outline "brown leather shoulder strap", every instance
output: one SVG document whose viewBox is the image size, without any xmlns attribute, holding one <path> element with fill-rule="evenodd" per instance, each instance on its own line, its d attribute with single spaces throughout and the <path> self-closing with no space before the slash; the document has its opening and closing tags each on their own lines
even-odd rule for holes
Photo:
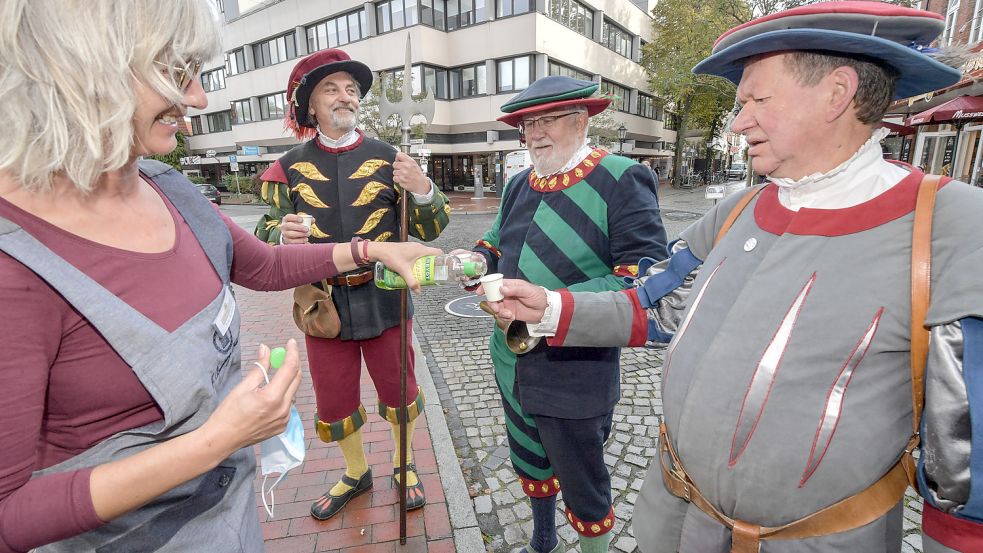
<svg viewBox="0 0 983 553">
<path fill-rule="evenodd" d="M 731 227 L 738 217 L 752 200 L 763 190 L 767 183 L 762 183 L 746 191 L 744 195 L 732 209 L 715 237 L 713 246 L 716 246 Z"/>
<path fill-rule="evenodd" d="M 934 213 L 935 197 L 941 176 L 935 175 L 926 175 L 919 186 L 914 215 L 912 238 L 911 269 L 911 364 L 913 419 L 913 435 L 918 436 L 920 429 L 920 422 L 924 401 L 924 372 L 927 359 L 929 336 L 925 321 L 930 299 L 932 222 Z M 912 446 L 918 446 L 916 441 Z"/>
</svg>

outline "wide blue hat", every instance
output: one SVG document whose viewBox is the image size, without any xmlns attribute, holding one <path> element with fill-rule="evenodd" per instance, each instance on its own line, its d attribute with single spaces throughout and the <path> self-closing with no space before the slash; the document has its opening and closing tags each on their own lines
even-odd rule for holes
<svg viewBox="0 0 983 553">
<path fill-rule="evenodd" d="M 506 115 L 499 117 L 498 120 L 516 127 L 523 117 L 532 113 L 553 110 L 561 107 L 579 105 L 586 108 L 590 117 L 605 110 L 612 102 L 611 97 L 595 96 L 600 84 L 592 81 L 586 81 L 565 76 L 548 76 L 537 80 L 519 94 L 513 97 L 500 108 Z"/>
<path fill-rule="evenodd" d="M 825 52 L 846 55 L 854 54 L 883 63 L 895 69 L 901 75 L 896 83 L 895 98 L 905 98 L 947 87 L 959 81 L 961 72 L 938 61 L 930 55 L 935 50 L 927 46 L 944 30 L 944 17 L 935 13 L 878 2 L 862 1 L 839 1 L 818 3 L 780 12 L 756 19 L 731 29 L 718 38 L 709 56 L 693 68 L 693 73 L 718 75 L 738 84 L 743 74 L 745 58 L 757 55 L 789 50 Z"/>
</svg>

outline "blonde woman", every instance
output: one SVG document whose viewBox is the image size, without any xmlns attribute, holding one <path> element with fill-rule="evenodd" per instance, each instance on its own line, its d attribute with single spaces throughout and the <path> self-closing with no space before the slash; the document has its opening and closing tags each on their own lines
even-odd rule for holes
<svg viewBox="0 0 983 553">
<path fill-rule="evenodd" d="M 4 353 L 0 358 L 0 410 L 4 415 L 0 443 L 0 551 L 262 551 L 252 482 L 256 463 L 250 446 L 283 431 L 300 377 L 297 346 L 290 340 L 284 366 L 265 387 L 259 370 L 240 376 L 238 315 L 230 282 L 258 290 L 288 289 L 380 259 L 410 279 L 409 268 L 415 257 L 440 251 L 417 244 L 321 244 L 273 248 L 254 238 L 208 204 L 183 176 L 163 164 L 139 161 L 140 156 L 172 151 L 178 124 L 189 107 L 204 108 L 207 102 L 198 75 L 202 63 L 220 53 L 218 24 L 206 0 L 4 0 L 0 5 L 0 100 L 6 115 L 0 146 L 0 329 Z M 270 352 L 263 346 L 258 357 L 265 366 Z"/>
</svg>

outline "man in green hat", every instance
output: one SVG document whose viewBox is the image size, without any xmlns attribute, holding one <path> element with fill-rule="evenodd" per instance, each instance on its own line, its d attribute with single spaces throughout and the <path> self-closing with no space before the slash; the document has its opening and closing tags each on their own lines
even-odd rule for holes
<svg viewBox="0 0 983 553">
<path fill-rule="evenodd" d="M 588 119 L 607 108 L 611 99 L 594 96 L 598 83 L 551 75 L 537 81 L 502 107 L 506 115 L 498 119 L 518 128 L 521 141 L 528 147 L 533 166 L 512 178 L 505 189 L 497 219 L 473 250 L 486 256 L 490 272 L 500 272 L 509 278 L 523 278 L 548 288 L 590 291 L 623 289 L 625 276 L 636 276 L 640 257 L 666 258 L 666 237 L 660 216 L 652 172 L 638 163 L 587 144 Z M 519 550 L 523 553 L 541 553 L 561 551 L 555 528 L 555 500 L 562 484 L 567 519 L 579 534 L 582 553 L 607 551 L 614 523 L 609 476 L 602 451 L 610 430 L 614 407 L 620 396 L 619 348 L 554 348 L 542 343 L 518 357 L 506 347 L 503 331 L 495 329 L 490 346 L 506 419 L 513 466 L 532 505 L 534 525 L 530 543 Z"/>
</svg>

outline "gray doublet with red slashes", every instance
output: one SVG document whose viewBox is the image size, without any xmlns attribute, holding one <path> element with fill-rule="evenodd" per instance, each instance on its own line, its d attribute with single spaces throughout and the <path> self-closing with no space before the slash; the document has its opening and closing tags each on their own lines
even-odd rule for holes
<svg viewBox="0 0 983 553">
<path fill-rule="evenodd" d="M 780 205 L 775 185 L 767 187 L 748 207 L 716 248 L 712 240 L 740 195 L 733 196 L 681 234 L 701 265 L 686 300 L 686 310 L 667 352 L 662 383 L 665 423 L 683 465 L 703 494 L 727 516 L 765 526 L 779 526 L 801 518 L 869 487 L 897 462 L 911 433 L 910 322 L 910 269 L 914 198 L 922 174 L 915 172 L 888 191 L 858 206 L 836 210 L 802 209 L 796 213 Z M 933 233 L 932 300 L 927 324 L 936 325 L 983 314 L 983 290 L 973 284 L 983 272 L 983 237 L 971 233 L 981 212 L 980 193 L 961 183 L 948 182 L 938 192 Z M 643 552 L 727 552 L 731 532 L 689 503 L 667 493 L 656 459 L 635 506 L 633 530 Z M 561 344 L 637 343 L 645 325 L 632 292 L 605 298 L 576 293 L 564 296 Z M 762 553 L 814 551 L 867 553 L 899 550 L 901 533 L 900 504 L 875 522 L 847 532 L 797 541 L 763 541 Z"/>
</svg>

